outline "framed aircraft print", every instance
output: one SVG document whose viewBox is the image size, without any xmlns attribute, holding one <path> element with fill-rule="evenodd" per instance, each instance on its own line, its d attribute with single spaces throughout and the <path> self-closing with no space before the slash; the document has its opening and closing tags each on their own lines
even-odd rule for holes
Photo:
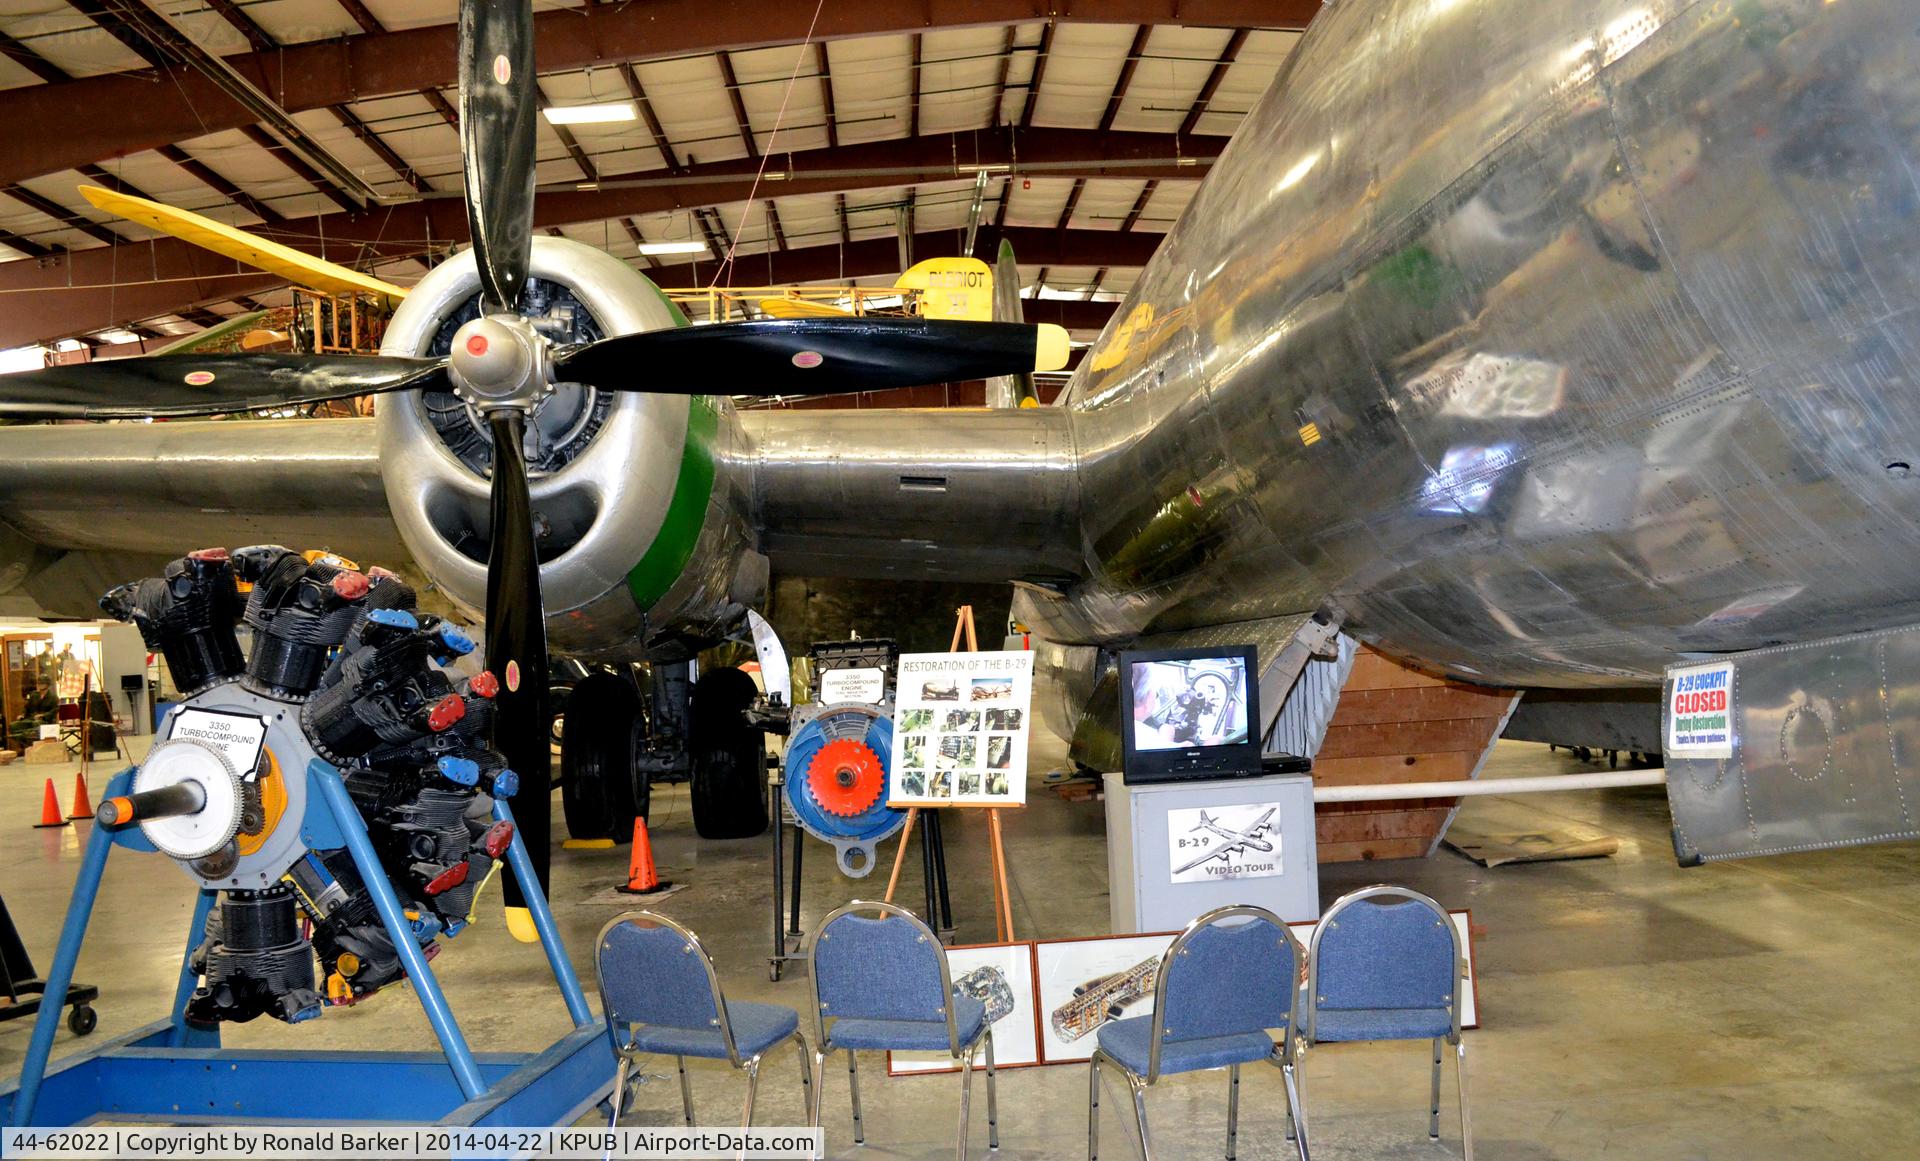
<svg viewBox="0 0 1920 1161">
<path fill-rule="evenodd" d="M 1028 942 L 949 948 L 947 958 L 955 988 L 984 1002 L 993 1032 L 996 1069 L 1030 1067 L 1040 1063 L 1038 1011 L 1034 978 L 1033 945 Z M 945 1051 L 927 1052 L 889 1052 L 888 1071 L 893 1076 L 956 1072 L 960 1067 Z M 976 1059 L 976 1069 L 984 1070 L 985 1060 L 983 1053 Z"/>
<path fill-rule="evenodd" d="M 1170 932 L 1037 942 L 1034 946 L 1042 1057 L 1046 1064 L 1087 1061 L 1097 1044 L 1095 1033 L 1108 1020 L 1150 1014 L 1161 957 L 1176 935 Z"/>
</svg>

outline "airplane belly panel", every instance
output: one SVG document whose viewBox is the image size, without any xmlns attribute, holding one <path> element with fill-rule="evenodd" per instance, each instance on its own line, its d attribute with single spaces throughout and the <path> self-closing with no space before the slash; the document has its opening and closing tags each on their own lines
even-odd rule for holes
<svg viewBox="0 0 1920 1161">
<path fill-rule="evenodd" d="M 1675 653 L 1724 651 L 1913 622 L 1920 611 L 1920 399 L 1920 197 L 1910 173 L 1920 158 L 1920 83 L 1910 69 L 1911 18 L 1895 0 L 1826 5 L 1764 0 L 1743 5 L 1591 3 L 1334 6 L 1324 13 L 1089 357 L 1069 392 L 1085 479 L 1089 579 L 1037 615 L 1065 640 L 1101 640 L 1337 602 L 1356 636 L 1487 682 L 1555 686 L 1653 683 Z"/>
</svg>

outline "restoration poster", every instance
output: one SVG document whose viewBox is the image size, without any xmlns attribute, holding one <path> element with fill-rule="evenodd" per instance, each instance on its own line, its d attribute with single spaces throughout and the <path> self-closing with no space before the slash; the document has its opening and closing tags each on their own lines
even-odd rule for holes
<svg viewBox="0 0 1920 1161">
<path fill-rule="evenodd" d="M 893 748 L 888 801 L 890 806 L 1024 806 L 1033 660 L 1032 651 L 902 654 L 897 668 Z"/>
</svg>

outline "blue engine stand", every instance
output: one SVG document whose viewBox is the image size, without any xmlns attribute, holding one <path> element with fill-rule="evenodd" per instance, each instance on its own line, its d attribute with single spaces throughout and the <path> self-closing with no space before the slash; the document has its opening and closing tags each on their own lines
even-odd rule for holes
<svg viewBox="0 0 1920 1161">
<path fill-rule="evenodd" d="M 218 1030 L 187 1025 L 183 1013 L 197 981 L 189 965 L 217 893 L 200 891 L 168 1018 L 48 1065 L 61 1010 L 45 1006 L 38 1015 L 19 1079 L 0 1084 L 0 1125 L 62 1127 L 105 1121 L 173 1124 L 327 1122 L 435 1123 L 462 1126 L 545 1126 L 570 1124 L 611 1092 L 614 1060 L 604 1027 L 589 1009 L 516 826 L 507 857 L 519 881 L 574 1029 L 541 1052 L 476 1054 L 470 1049 L 407 919 L 336 768 L 316 758 L 308 767 L 309 787 L 319 792 L 300 824 L 309 850 L 348 849 L 438 1039 L 442 1052 L 315 1052 L 222 1049 Z M 94 823 L 47 982 L 48 993 L 63 995 L 70 983 L 110 850 L 115 845 L 153 852 L 137 827 L 112 830 Z M 109 797 L 130 791 L 131 769 L 116 774 L 104 792 Z M 495 799 L 494 818 L 514 821 L 506 802 Z"/>
</svg>

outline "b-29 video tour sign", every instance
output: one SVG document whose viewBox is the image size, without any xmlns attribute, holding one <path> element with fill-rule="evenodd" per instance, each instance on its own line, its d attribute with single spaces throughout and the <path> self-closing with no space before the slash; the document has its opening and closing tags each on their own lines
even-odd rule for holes
<svg viewBox="0 0 1920 1161">
<path fill-rule="evenodd" d="M 896 669 L 894 731 L 888 802 L 892 807 L 1007 806 L 1024 805 L 1033 662 L 1031 651 L 902 654 Z"/>
</svg>

